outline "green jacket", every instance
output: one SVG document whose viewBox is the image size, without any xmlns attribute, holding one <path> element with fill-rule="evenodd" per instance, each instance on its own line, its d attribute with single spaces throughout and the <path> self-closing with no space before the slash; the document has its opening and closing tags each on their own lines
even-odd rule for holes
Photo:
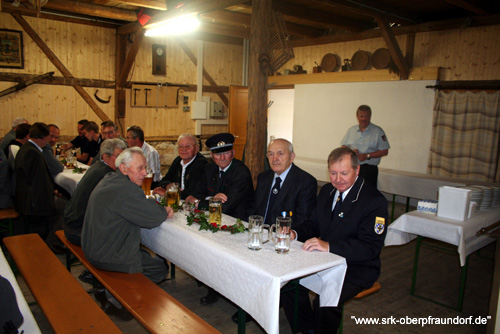
<svg viewBox="0 0 500 334">
<path fill-rule="evenodd" d="M 95 267 L 105 270 L 132 273 L 142 272 L 140 248 L 141 238 L 141 228 L 153 228 L 158 226 L 167 219 L 167 213 L 165 208 L 156 203 L 155 199 L 146 199 L 142 189 L 117 169 L 116 173 L 107 174 L 91 194 L 84 220 L 82 235 L 82 246 L 85 256 Z"/>
</svg>

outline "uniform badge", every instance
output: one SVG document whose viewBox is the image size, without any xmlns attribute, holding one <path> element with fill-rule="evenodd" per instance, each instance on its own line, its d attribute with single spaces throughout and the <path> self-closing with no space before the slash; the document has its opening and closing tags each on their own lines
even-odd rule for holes
<svg viewBox="0 0 500 334">
<path fill-rule="evenodd" d="M 381 217 L 376 217 L 374 228 L 375 234 L 376 232 L 379 236 L 380 235 L 384 232 L 385 226 L 385 218 Z"/>
<path fill-rule="evenodd" d="M 387 139 L 385 135 L 383 135 L 382 138 L 383 141 L 387 141 Z"/>
</svg>

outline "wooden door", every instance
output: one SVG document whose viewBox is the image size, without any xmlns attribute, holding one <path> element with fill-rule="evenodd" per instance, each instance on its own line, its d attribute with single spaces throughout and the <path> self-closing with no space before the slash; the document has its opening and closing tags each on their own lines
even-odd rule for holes
<svg viewBox="0 0 500 334">
<path fill-rule="evenodd" d="M 229 93 L 229 124 L 228 128 L 230 133 L 232 133 L 235 137 L 234 149 L 236 158 L 242 160 L 244 150 L 247 136 L 247 123 L 248 101 L 248 87 L 238 86 L 230 86 Z"/>
</svg>

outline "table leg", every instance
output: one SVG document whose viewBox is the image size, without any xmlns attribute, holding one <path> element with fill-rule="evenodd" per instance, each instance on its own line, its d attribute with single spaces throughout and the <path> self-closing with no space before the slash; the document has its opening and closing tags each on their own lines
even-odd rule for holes
<svg viewBox="0 0 500 334">
<path fill-rule="evenodd" d="M 419 255 L 420 247 L 422 242 L 424 238 L 422 236 L 418 236 L 417 238 L 415 254 L 414 264 L 410 294 L 417 297 L 434 303 L 443 306 L 453 309 L 460 312 L 462 311 L 465 291 L 466 281 L 468 269 L 469 259 L 467 255 L 465 265 L 461 269 L 461 273 L 459 290 L 458 301 L 457 306 L 448 305 L 434 300 L 429 298 L 418 295 L 415 292 L 416 282 L 418 269 Z M 443 248 L 439 247 L 435 247 L 428 245 L 433 248 L 444 250 Z"/>
<path fill-rule="evenodd" d="M 411 287 L 410 293 L 411 295 L 415 295 L 416 278 L 418 270 L 419 253 L 421 244 L 423 237 L 419 236 L 417 236 L 416 247 L 415 254 L 413 271 Z"/>
<path fill-rule="evenodd" d="M 244 334 L 246 330 L 246 313 L 242 308 L 238 308 L 238 334 Z"/>
<path fill-rule="evenodd" d="M 410 202 L 410 197 L 407 197 L 406 204 L 406 212 L 409 212 Z"/>
<path fill-rule="evenodd" d="M 393 194 L 392 205 L 391 220 L 391 224 L 394 220 L 394 218 L 395 204 L 396 196 L 397 195 Z"/>
</svg>

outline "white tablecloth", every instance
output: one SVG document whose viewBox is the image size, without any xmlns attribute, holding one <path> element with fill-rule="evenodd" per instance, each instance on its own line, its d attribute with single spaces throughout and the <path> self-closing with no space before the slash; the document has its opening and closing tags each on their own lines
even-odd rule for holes
<svg viewBox="0 0 500 334">
<path fill-rule="evenodd" d="M 62 173 L 57 174 L 54 180 L 58 185 L 62 187 L 71 194 L 73 193 L 76 187 L 80 181 L 83 177 L 84 173 L 81 174 L 73 172 L 73 169 L 69 169 L 65 167 Z M 78 162 L 78 167 L 88 169 L 89 166 Z"/>
<path fill-rule="evenodd" d="M 396 220 L 389 226 L 385 242 L 385 246 L 397 245 L 401 245 L 409 242 L 414 239 L 419 235 L 448 243 L 457 246 L 460 259 L 461 266 L 465 266 L 466 257 L 481 248 L 496 240 L 486 236 L 476 236 L 476 232 L 482 228 L 500 221 L 500 207 L 495 207 L 491 209 L 477 212 L 477 215 L 468 220 L 460 221 L 440 217 L 427 213 L 413 211 L 405 214 Z"/>
<path fill-rule="evenodd" d="M 19 330 L 19 332 L 23 331 L 27 334 L 36 334 L 41 332 L 25 299 L 23 294 L 11 269 L 1 249 L 0 250 L 0 275 L 7 279 L 11 284 L 15 292 L 17 299 L 18 304 L 20 311 L 23 315 L 24 321 L 22 325 Z"/>
<path fill-rule="evenodd" d="M 344 258 L 331 253 L 317 252 L 306 252 L 301 249 L 302 243 L 295 241 L 291 242 L 291 250 L 287 255 L 276 254 L 272 241 L 266 243 L 260 251 L 249 250 L 246 245 L 247 233 L 233 234 L 222 232 L 199 231 L 199 225 L 186 226 L 186 218 L 181 211 L 160 226 L 152 230 L 142 229 L 143 243 L 152 250 L 171 261 L 196 278 L 215 289 L 249 313 L 268 333 L 279 333 L 279 310 L 280 288 L 293 279 L 302 277 L 301 284 L 321 295 L 322 306 L 337 306 L 347 266 Z M 223 224 L 234 225 L 235 219 L 229 216 L 223 215 Z"/>
<path fill-rule="evenodd" d="M 492 185 L 499 186 L 499 183 L 484 182 L 426 174 L 380 168 L 379 170 L 378 183 L 378 189 L 383 192 L 408 197 L 419 199 L 426 199 L 437 200 L 439 188 L 441 186 L 464 186 L 468 184 L 487 185 Z"/>
</svg>

